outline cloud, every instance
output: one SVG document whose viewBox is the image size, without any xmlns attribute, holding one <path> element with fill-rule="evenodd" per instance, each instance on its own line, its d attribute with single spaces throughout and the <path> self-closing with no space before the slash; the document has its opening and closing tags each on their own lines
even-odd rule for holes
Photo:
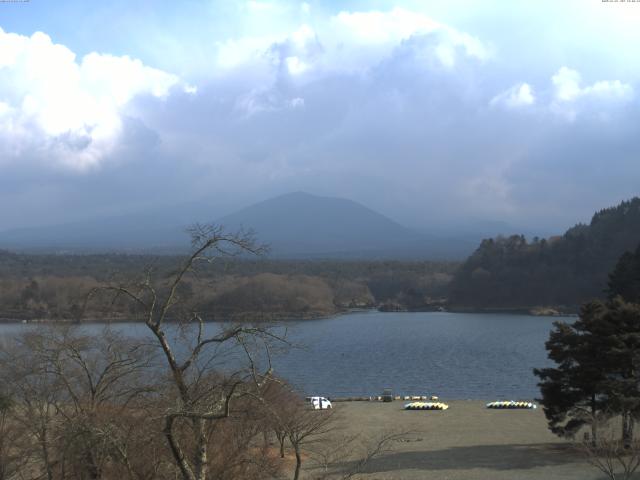
<svg viewBox="0 0 640 480">
<path fill-rule="evenodd" d="M 610 113 L 615 110 L 617 106 L 627 103 L 633 99 L 634 93 L 632 86 L 617 80 L 608 80 L 598 81 L 590 85 L 582 86 L 582 75 L 576 70 L 563 66 L 552 76 L 551 81 L 553 88 L 553 98 L 550 105 L 550 111 L 570 122 L 576 121 L 577 116 L 586 113 L 595 114 L 601 121 L 609 121 Z"/>
<path fill-rule="evenodd" d="M 218 42 L 216 54 L 217 66 L 223 71 L 251 67 L 253 71 L 258 71 L 257 82 L 269 76 L 270 72 L 284 66 L 290 75 L 295 76 L 311 72 L 317 77 L 342 73 L 362 73 L 374 68 L 392 55 L 393 50 L 416 37 L 429 37 L 434 41 L 429 50 L 423 52 L 427 61 L 437 60 L 439 64 L 452 69 L 462 56 L 484 61 L 491 57 L 490 49 L 476 37 L 438 22 L 423 14 L 399 8 L 386 11 L 341 11 L 316 29 L 304 22 L 293 30 L 259 36 L 245 36 Z"/>
<path fill-rule="evenodd" d="M 286 63 L 288 71 L 291 75 L 300 75 L 306 71 L 310 68 L 308 64 L 301 60 L 296 56 L 290 56 L 285 58 Z"/>
<path fill-rule="evenodd" d="M 290 100 L 289 104 L 291 107 L 292 108 L 303 108 L 305 104 L 305 102 L 303 98 L 297 97 Z"/>
<path fill-rule="evenodd" d="M 551 79 L 555 89 L 555 98 L 560 101 L 573 101 L 581 95 L 582 91 L 580 87 L 581 77 L 577 71 L 562 66 L 560 69 Z"/>
<path fill-rule="evenodd" d="M 375 40 L 348 43 L 345 31 L 329 35 L 321 26 L 305 27 L 303 23 L 273 42 L 265 41 L 247 63 L 220 72 L 213 83 L 199 89 L 198 102 L 179 101 L 147 114 L 147 122 L 165 138 L 164 145 L 199 167 L 198 181 L 224 196 L 235 197 L 239 189 L 255 196 L 246 203 L 293 189 L 354 198 L 406 223 L 419 223 L 424 218 L 445 223 L 454 218 L 497 218 L 518 223 L 537 214 L 539 223 L 549 222 L 549 210 L 537 211 L 540 196 L 549 208 L 554 198 L 563 197 L 561 183 L 580 183 L 587 173 L 574 167 L 578 152 L 562 156 L 552 150 L 568 152 L 564 139 L 580 137 L 588 126 L 583 122 L 547 122 L 555 91 L 549 79 L 537 86 L 524 71 L 510 81 L 511 87 L 497 94 L 496 83 L 504 84 L 504 73 L 489 56 L 486 61 L 468 53 L 464 46 L 451 41 L 449 30 L 440 28 L 431 31 L 409 29 L 381 43 Z M 513 109 L 534 108 L 535 115 L 512 115 Z M 292 70 L 291 57 L 306 65 L 303 71 Z M 615 112 L 611 123 L 618 124 L 625 118 L 625 112 Z M 448 51 L 452 62 L 444 61 L 438 50 Z M 538 152 L 538 143 L 550 146 L 543 156 Z M 591 152 L 612 144 L 604 139 Z M 573 218 L 578 207 L 561 215 Z M 242 181 L 233 179 L 242 171 Z M 594 182 L 585 179 L 585 189 Z M 446 209 L 437 207 L 446 199 Z M 487 108 L 487 98 L 494 108 Z"/>
<path fill-rule="evenodd" d="M 449 26 L 442 24 L 423 14 L 400 8 L 395 8 L 389 11 L 341 12 L 331 19 L 338 28 L 339 37 L 347 39 L 350 45 L 389 47 L 394 47 L 414 36 L 421 36 L 436 34 L 440 40 L 433 51 L 443 65 L 451 67 L 455 64 L 456 50 L 460 49 L 468 56 L 481 60 L 485 60 L 490 57 L 489 49 L 478 39 L 467 33 L 459 31 Z M 383 49 L 379 52 L 383 55 L 388 54 L 388 50 Z"/>
<path fill-rule="evenodd" d="M 425 15 L 399 8 L 386 11 L 342 12 L 330 17 L 326 23 L 316 22 L 314 28 L 307 23 L 300 24 L 288 31 L 259 36 L 239 36 L 216 44 L 216 70 L 214 76 L 221 89 L 220 94 L 232 97 L 233 113 L 241 119 L 247 119 L 256 115 L 302 106 L 295 98 L 308 98 L 297 90 L 309 85 L 319 85 L 326 81 L 345 81 L 354 76 L 374 76 L 386 69 L 394 69 L 401 63 L 405 63 L 421 77 L 428 76 L 428 71 L 464 69 L 469 61 L 483 61 L 490 58 L 489 49 L 477 38 L 436 21 Z"/>
<path fill-rule="evenodd" d="M 390 43 L 397 43 L 417 33 L 429 33 L 441 29 L 441 25 L 425 15 L 417 14 L 401 8 L 395 8 L 388 12 L 379 11 L 355 12 L 342 11 L 333 18 L 334 22 L 342 27 L 357 42 L 366 44 L 377 43 L 381 44 Z"/>
<path fill-rule="evenodd" d="M 598 81 L 591 85 L 582 87 L 582 78 L 579 72 L 563 65 L 552 77 L 552 83 L 554 87 L 555 100 L 562 102 L 573 102 L 582 98 L 596 98 L 612 100 L 627 100 L 632 98 L 633 94 L 633 87 L 618 80 L 608 81 Z"/>
<path fill-rule="evenodd" d="M 247 8 L 251 11 L 255 13 L 260 13 L 260 14 L 278 9 L 277 5 L 271 2 L 259 1 L 253 0 L 247 1 Z"/>
<path fill-rule="evenodd" d="M 77 62 L 75 53 L 63 45 L 53 43 L 48 35 L 38 32 L 29 37 L 5 32 L 0 28 L 0 121 L 1 128 L 0 139 L 4 162 L 20 161 L 26 152 L 40 151 L 45 161 L 75 169 L 85 169 L 99 164 L 113 149 L 122 131 L 122 111 L 129 101 L 137 95 L 149 95 L 160 98 L 165 97 L 173 87 L 180 83 L 177 76 L 143 65 L 141 61 L 124 56 L 90 53 Z"/>
<path fill-rule="evenodd" d="M 29 216 L 0 211 L 0 223 L 7 228 L 21 222 L 58 221 L 37 212 L 42 204 L 55 205 L 57 217 L 107 211 L 111 214 L 205 196 L 211 205 L 232 205 L 230 209 L 294 189 L 352 198 L 408 224 L 427 226 L 475 217 L 499 219 L 519 223 L 575 222 L 576 214 L 606 205 L 611 197 L 636 192 L 640 174 L 636 154 L 640 144 L 636 134 L 638 103 L 629 72 L 602 67 L 607 76 L 573 58 L 575 69 L 560 68 L 566 60 L 549 53 L 542 62 L 520 52 L 522 45 L 473 21 L 462 28 L 435 20 L 437 14 L 405 8 L 357 11 L 296 3 L 226 2 L 225 12 L 240 11 L 241 20 L 224 17 L 219 30 L 205 28 L 212 17 L 197 18 L 201 27 L 173 31 L 165 24 L 148 48 L 162 51 L 151 61 L 142 48 L 128 56 L 92 53 L 93 43 L 84 51 L 55 44 L 47 35 L 0 35 L 0 203 L 29 206 Z M 129 36 L 124 43 L 109 51 L 129 52 Z M 197 15 L 196 3 L 188 5 L 190 18 Z M 148 28 L 136 33 L 147 42 Z M 603 171 L 603 158 L 608 158 L 609 170 Z M 51 187 L 38 194 L 43 183 Z"/>
<path fill-rule="evenodd" d="M 526 83 L 519 83 L 492 98 L 490 102 L 490 106 L 503 106 L 507 108 L 512 109 L 533 105 L 535 102 L 535 96 L 532 87 Z"/>
<path fill-rule="evenodd" d="M 299 109 L 304 108 L 305 104 L 304 98 L 296 96 L 292 97 L 289 92 L 280 90 L 276 88 L 264 88 L 260 89 L 255 89 L 238 96 L 235 100 L 233 111 L 240 116 L 241 121 L 253 116 L 261 113 L 272 112 L 289 109 Z"/>
</svg>

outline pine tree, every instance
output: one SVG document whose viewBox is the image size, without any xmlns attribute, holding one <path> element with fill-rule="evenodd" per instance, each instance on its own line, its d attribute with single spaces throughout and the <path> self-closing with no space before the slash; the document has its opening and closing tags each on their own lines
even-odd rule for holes
<svg viewBox="0 0 640 480">
<path fill-rule="evenodd" d="M 597 419 L 606 411 L 607 399 L 605 389 L 606 375 L 602 367 L 600 356 L 601 340 L 589 331 L 594 319 L 600 317 L 607 307 L 600 302 L 592 302 L 582 307 L 580 319 L 572 324 L 556 322 L 548 340 L 545 345 L 550 359 L 558 365 L 554 368 L 534 369 L 534 373 L 540 377 L 541 403 L 551 431 L 560 436 L 571 437 L 585 425 L 591 425 L 593 442 L 597 439 Z"/>
<path fill-rule="evenodd" d="M 640 303 L 640 244 L 635 252 L 627 252 L 621 256 L 613 271 L 609 276 L 608 288 L 607 292 L 610 300 L 620 295 L 625 301 L 629 302 Z"/>
<path fill-rule="evenodd" d="M 617 297 L 609 303 L 595 330 L 595 334 L 601 335 L 605 353 L 601 357 L 607 378 L 605 385 L 609 398 L 609 408 L 613 411 L 620 414 L 622 418 L 622 438 L 625 445 L 629 446 L 633 438 L 633 429 L 635 421 L 640 418 L 640 305 L 633 303 L 624 302 L 621 297 Z"/>
<path fill-rule="evenodd" d="M 584 305 L 581 310 L 580 318 L 572 324 L 557 322 L 546 344 L 549 357 L 558 365 L 554 368 L 537 369 L 533 372 L 540 377 L 541 400 L 551 431 L 562 436 L 572 436 L 586 424 L 591 424 L 593 442 L 597 441 L 597 425 L 600 418 L 612 415 L 621 415 L 623 425 L 622 436 L 625 445 L 630 445 L 633 438 L 633 425 L 640 417 L 640 305 L 626 302 L 620 296 L 605 304 L 597 300 Z"/>
</svg>

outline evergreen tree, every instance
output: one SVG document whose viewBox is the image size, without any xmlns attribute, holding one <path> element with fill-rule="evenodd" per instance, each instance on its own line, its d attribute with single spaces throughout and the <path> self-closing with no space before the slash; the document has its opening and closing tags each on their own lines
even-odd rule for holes
<svg viewBox="0 0 640 480">
<path fill-rule="evenodd" d="M 554 368 L 534 369 L 534 373 L 540 377 L 541 403 L 551 431 L 560 436 L 571 437 L 581 428 L 586 425 L 591 425 L 593 442 L 597 439 L 597 419 L 606 410 L 607 398 L 605 391 L 606 374 L 603 370 L 599 354 L 601 349 L 601 339 L 591 334 L 590 330 L 594 319 L 601 316 L 607 306 L 599 302 L 592 302 L 582 307 L 580 319 L 574 323 L 555 322 L 549 339 L 545 344 L 550 359 L 558 365 Z"/>
<path fill-rule="evenodd" d="M 640 303 L 640 244 L 634 253 L 626 252 L 618 261 L 613 271 L 609 276 L 608 288 L 607 292 L 610 300 L 620 295 L 626 302 Z"/>
<path fill-rule="evenodd" d="M 534 373 L 540 377 L 541 400 L 551 431 L 562 436 L 572 436 L 584 425 L 591 424 L 593 441 L 597 440 L 597 420 L 608 415 L 620 415 L 623 421 L 622 438 L 627 446 L 632 440 L 634 423 L 640 416 L 640 305 L 626 302 L 618 297 L 606 304 L 599 301 L 590 302 L 582 307 L 579 319 L 572 324 L 557 322 L 546 344 L 550 359 L 558 365 L 554 368 L 535 369 Z"/>
<path fill-rule="evenodd" d="M 629 446 L 633 438 L 633 429 L 635 421 L 640 418 L 640 305 L 633 303 L 624 302 L 621 297 L 617 297 L 609 303 L 602 316 L 594 327 L 594 334 L 601 337 L 603 348 L 600 356 L 607 379 L 604 385 L 609 397 L 608 405 L 611 410 L 622 415 L 622 437 L 625 445 Z"/>
</svg>

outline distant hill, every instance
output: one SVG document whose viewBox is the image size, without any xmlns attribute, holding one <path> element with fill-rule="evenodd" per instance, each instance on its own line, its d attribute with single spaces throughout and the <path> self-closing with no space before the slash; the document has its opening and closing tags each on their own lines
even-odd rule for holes
<svg viewBox="0 0 640 480">
<path fill-rule="evenodd" d="M 338 198 L 322 197 L 300 192 L 287 194 L 258 203 L 219 219 L 219 223 L 232 231 L 241 227 L 254 229 L 260 241 L 271 245 L 271 256 L 292 258 L 301 257 L 363 258 L 380 257 L 393 258 L 424 257 L 433 252 L 429 237 L 409 229 L 378 213 L 354 201 Z"/>
<path fill-rule="evenodd" d="M 484 240 L 458 271 L 450 287 L 451 302 L 456 305 L 485 308 L 528 308 L 545 305 L 563 305 L 574 308 L 580 304 L 593 298 L 604 296 L 609 274 L 622 254 L 636 249 L 640 241 L 640 198 L 636 197 L 617 206 L 599 211 L 593 217 L 589 225 L 579 224 L 568 230 L 564 235 L 547 239 L 528 241 L 521 235 Z"/>
<path fill-rule="evenodd" d="M 216 216 L 206 203 L 184 204 L 143 213 L 93 219 L 67 224 L 19 229 L 0 232 L 0 248 L 29 252 L 97 253 L 104 252 L 152 253 L 184 253 L 189 247 L 189 239 L 185 231 L 187 226 L 197 221 L 205 223 L 215 221 L 230 231 L 242 228 L 255 230 L 259 241 L 271 245 L 270 256 L 278 258 L 391 259 L 417 259 L 452 260 L 464 258 L 471 253 L 481 236 L 467 232 L 448 235 L 444 232 L 432 234 L 412 230 L 356 202 L 346 199 L 317 196 L 297 191 L 260 202 L 223 217 Z"/>
</svg>

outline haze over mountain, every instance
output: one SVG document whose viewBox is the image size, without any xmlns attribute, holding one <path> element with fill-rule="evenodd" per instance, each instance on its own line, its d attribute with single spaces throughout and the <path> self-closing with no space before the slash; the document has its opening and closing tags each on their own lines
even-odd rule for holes
<svg viewBox="0 0 640 480">
<path fill-rule="evenodd" d="M 105 216 L 75 222 L 9 230 L 0 232 L 0 248 L 25 251 L 67 251 L 80 253 L 106 251 L 172 253 L 184 249 L 188 244 L 188 237 L 185 231 L 186 226 L 197 221 L 211 220 L 216 216 L 209 205 L 190 203 L 140 213 L 116 216 Z"/>
<path fill-rule="evenodd" d="M 262 201 L 215 220 L 232 232 L 241 228 L 254 230 L 259 241 L 270 245 L 270 255 L 274 257 L 303 258 L 462 258 L 469 254 L 486 232 L 475 234 L 468 232 L 448 236 L 442 231 L 436 235 L 412 230 L 356 202 L 345 199 L 316 196 L 300 191 Z M 190 204 L 143 214 L 98 218 L 76 223 L 13 230 L 0 232 L 0 248 L 33 251 L 110 251 L 172 253 L 183 251 L 189 246 L 185 228 L 196 221 L 207 222 L 217 218 L 205 204 Z"/>
</svg>

